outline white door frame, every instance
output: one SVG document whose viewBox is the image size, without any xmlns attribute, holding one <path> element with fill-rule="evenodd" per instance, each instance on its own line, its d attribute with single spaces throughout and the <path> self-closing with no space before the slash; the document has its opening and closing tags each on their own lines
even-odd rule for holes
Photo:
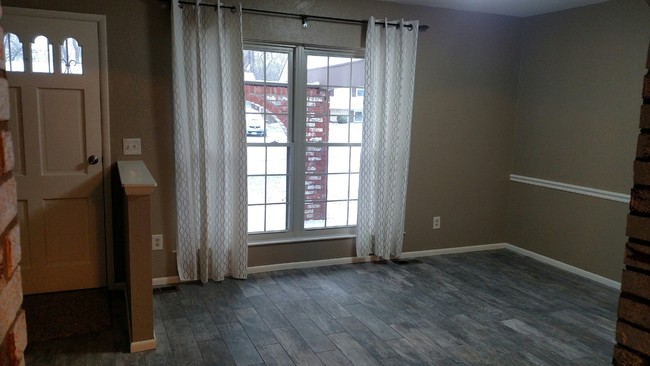
<svg viewBox="0 0 650 366">
<path fill-rule="evenodd" d="M 115 289 L 115 278 L 112 215 L 112 193 L 111 186 L 112 182 L 111 175 L 112 167 L 110 135 L 109 102 L 107 42 L 106 21 L 106 15 L 67 12 L 11 7 L 2 7 L 4 15 L 15 15 L 44 17 L 58 19 L 87 21 L 96 23 L 98 32 L 100 85 L 101 119 L 103 178 L 103 205 L 106 260 L 106 270 L 107 282 L 109 289 Z"/>
</svg>

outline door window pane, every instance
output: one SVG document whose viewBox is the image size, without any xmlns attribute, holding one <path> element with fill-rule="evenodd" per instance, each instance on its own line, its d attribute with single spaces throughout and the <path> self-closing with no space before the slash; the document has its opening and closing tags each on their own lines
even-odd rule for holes
<svg viewBox="0 0 650 366">
<path fill-rule="evenodd" d="M 61 72 L 64 74 L 83 74 L 82 53 L 82 47 L 78 43 L 76 39 L 72 38 L 68 38 L 64 40 L 60 48 L 61 60 Z"/>
<path fill-rule="evenodd" d="M 7 33 L 4 37 L 4 43 L 5 65 L 6 71 L 15 72 L 24 72 L 24 64 L 23 45 L 20 41 L 17 35 L 11 33 Z"/>
<path fill-rule="evenodd" d="M 31 46 L 32 50 L 32 71 L 35 73 L 54 73 L 53 60 L 53 55 L 52 46 L 49 42 L 48 38 L 42 35 L 35 37 L 34 41 Z"/>
</svg>

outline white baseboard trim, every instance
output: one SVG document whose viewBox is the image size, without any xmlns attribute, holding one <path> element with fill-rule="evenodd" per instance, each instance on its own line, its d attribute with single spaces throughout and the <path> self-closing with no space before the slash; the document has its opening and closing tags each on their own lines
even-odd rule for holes
<svg viewBox="0 0 650 366">
<path fill-rule="evenodd" d="M 436 249 L 420 251 L 403 252 L 400 258 L 415 258 L 420 257 L 441 255 L 462 253 L 479 251 L 494 250 L 502 249 L 506 248 L 507 243 L 496 243 L 494 244 L 489 244 L 469 246 L 448 248 Z"/>
<path fill-rule="evenodd" d="M 620 289 L 620 283 L 607 278 L 579 268 L 534 252 L 506 243 L 489 244 L 437 249 L 419 251 L 403 252 L 400 258 L 404 259 L 431 256 L 472 252 L 481 251 L 505 249 L 529 257 L 538 261 L 583 277 L 616 289 Z M 358 263 L 377 261 L 379 258 L 375 256 L 368 256 L 366 257 L 347 257 L 308 261 L 283 263 L 267 265 L 248 267 L 248 274 L 278 271 L 283 270 L 321 267 L 334 265 Z M 158 286 L 178 284 L 182 282 L 178 276 L 155 278 L 152 281 L 154 286 Z"/>
<path fill-rule="evenodd" d="M 545 256 L 519 247 L 509 244 L 505 244 L 505 249 L 509 250 L 522 255 L 529 257 L 538 261 L 569 272 L 594 281 L 615 289 L 620 289 L 622 285 L 618 282 L 596 274 L 579 268 L 554 259 Z"/>
<path fill-rule="evenodd" d="M 152 339 L 140 341 L 132 342 L 130 344 L 130 352 L 133 353 L 145 351 L 152 350 L 157 348 L 157 341 L 154 335 L 154 338 Z"/>
<path fill-rule="evenodd" d="M 309 261 L 284 263 L 269 265 L 249 267 L 247 273 L 255 273 L 268 272 L 282 270 L 308 268 L 343 264 L 360 263 L 364 262 L 377 261 L 379 258 L 375 256 L 368 256 L 366 257 L 348 257 Z M 505 249 L 506 243 L 498 243 L 496 244 L 490 244 L 470 246 L 417 251 L 409 252 L 403 252 L 399 258 L 412 258 L 437 255 L 450 254 L 499 249 Z"/>
<path fill-rule="evenodd" d="M 180 276 L 170 276 L 172 277 L 167 277 L 153 278 L 152 281 L 152 285 L 155 286 L 174 285 L 182 282 L 179 277 Z"/>
<path fill-rule="evenodd" d="M 267 265 L 248 267 L 248 274 L 292 269 L 311 268 L 326 266 L 357 263 L 368 262 L 375 260 L 377 260 L 377 257 L 371 256 L 365 257 L 345 257 L 319 260 L 295 262 L 283 263 Z"/>
</svg>

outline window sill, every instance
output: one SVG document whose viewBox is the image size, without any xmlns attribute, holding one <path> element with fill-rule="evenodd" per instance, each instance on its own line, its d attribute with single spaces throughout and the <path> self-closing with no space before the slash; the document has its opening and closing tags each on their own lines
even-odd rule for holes
<svg viewBox="0 0 650 366">
<path fill-rule="evenodd" d="M 325 241 L 337 240 L 346 239 L 352 239 L 356 238 L 356 234 L 330 234 L 332 235 L 311 236 L 291 237 L 270 239 L 256 240 L 252 240 L 248 242 L 248 247 L 256 246 L 260 246 L 282 244 L 291 244 L 304 242 Z"/>
</svg>

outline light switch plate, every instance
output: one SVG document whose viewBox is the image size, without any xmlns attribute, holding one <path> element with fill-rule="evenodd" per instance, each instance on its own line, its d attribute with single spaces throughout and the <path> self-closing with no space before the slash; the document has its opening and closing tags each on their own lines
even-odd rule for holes
<svg viewBox="0 0 650 366">
<path fill-rule="evenodd" d="M 141 155 L 141 142 L 140 138 L 123 138 L 123 154 L 126 155 Z"/>
</svg>

